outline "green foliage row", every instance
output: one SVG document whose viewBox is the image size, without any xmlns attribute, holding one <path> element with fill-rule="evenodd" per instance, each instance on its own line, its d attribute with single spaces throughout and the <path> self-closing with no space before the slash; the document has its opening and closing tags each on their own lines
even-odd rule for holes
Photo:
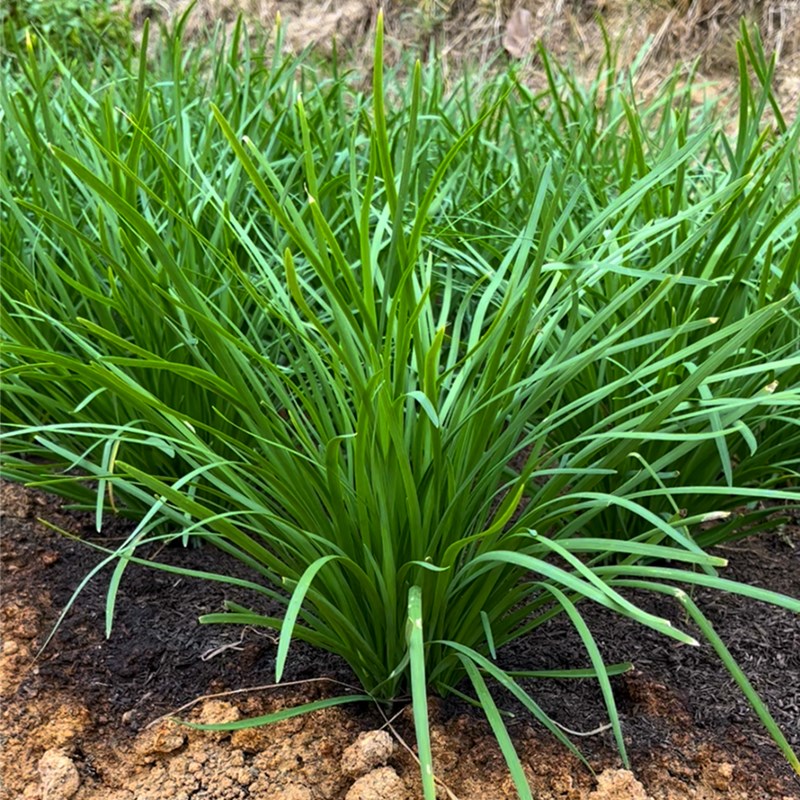
<svg viewBox="0 0 800 800">
<path fill-rule="evenodd" d="M 111 510 L 137 518 L 135 532 L 102 563 L 114 565 L 106 608 L 110 633 L 119 581 L 149 542 L 179 538 L 214 544 L 252 567 L 252 580 L 197 574 L 254 590 L 253 608 L 234 605 L 202 620 L 260 625 L 280 631 L 276 677 L 279 681 L 295 637 L 346 658 L 370 698 L 381 701 L 412 694 L 425 798 L 435 796 L 427 723 L 426 692 L 467 694 L 484 709 L 522 798 L 531 793 L 487 681 L 510 692 L 574 753 L 577 748 L 502 663 L 502 646 L 565 613 L 585 644 L 572 672 L 597 678 L 624 763 L 626 747 L 609 677 L 625 665 L 607 665 L 580 611 L 581 602 L 595 602 L 686 644 L 710 643 L 795 769 L 800 766 L 778 726 L 700 609 L 679 584 L 707 586 L 800 611 L 799 601 L 721 578 L 707 547 L 737 534 L 734 521 L 704 524 L 745 503 L 749 525 L 768 524 L 757 501 L 795 502 L 800 432 L 800 288 L 800 123 L 786 124 L 771 88 L 774 67 L 745 28 L 738 50 L 741 74 L 737 133 L 731 138 L 712 110 L 691 105 L 692 76 L 673 75 L 651 102 L 637 101 L 630 75 L 617 70 L 612 49 L 589 87 L 540 53 L 548 88 L 534 93 L 514 73 L 465 79 L 447 92 L 436 64 L 415 66 L 406 85 L 383 69 L 380 24 L 372 88 L 366 92 L 338 66 L 312 71 L 303 58 L 257 56 L 243 27 L 201 49 L 183 45 L 184 19 L 163 38 L 156 62 L 124 52 L 95 64 L 69 65 L 45 44 L 16 50 L 21 71 L 0 90 L 4 437 L 3 475 L 45 486 L 96 510 L 98 528 Z M 678 630 L 630 600 L 627 588 L 671 595 L 685 610 L 700 634 Z M 286 607 L 282 618 L 265 615 L 259 599 Z"/>
<path fill-rule="evenodd" d="M 44 36 L 49 44 L 68 62 L 94 60 L 98 53 L 108 48 L 114 49 L 127 47 L 132 33 L 128 16 L 122 4 L 113 4 L 108 0 L 4 0 L 0 10 L 0 56 L 8 60 L 13 67 L 14 50 L 24 44 L 26 36 Z"/>
</svg>

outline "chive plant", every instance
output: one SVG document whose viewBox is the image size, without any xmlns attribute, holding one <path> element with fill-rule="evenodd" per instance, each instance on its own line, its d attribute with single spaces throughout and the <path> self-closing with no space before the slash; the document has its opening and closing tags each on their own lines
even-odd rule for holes
<svg viewBox="0 0 800 800">
<path fill-rule="evenodd" d="M 624 204 L 624 212 L 607 221 L 605 252 L 609 254 L 639 235 L 649 237 L 650 245 L 606 273 L 593 291 L 581 297 L 583 319 L 590 319 L 609 297 L 630 283 L 631 268 L 649 271 L 655 263 L 685 277 L 668 301 L 655 310 L 658 327 L 691 315 L 731 322 L 776 299 L 791 298 L 776 324 L 767 327 L 736 356 L 739 364 L 758 363 L 769 352 L 781 366 L 774 372 L 747 380 L 738 372 L 703 388 L 700 404 L 720 410 L 709 422 L 710 439 L 682 462 L 679 482 L 666 481 L 684 496 L 680 505 L 710 511 L 720 499 L 706 493 L 685 493 L 678 485 L 708 485 L 721 477 L 729 487 L 736 479 L 757 485 L 794 478 L 797 465 L 791 454 L 800 447 L 798 424 L 781 412 L 793 404 L 798 380 L 797 349 L 800 254 L 799 125 L 787 126 L 771 86 L 775 65 L 766 58 L 759 40 L 743 27 L 738 49 L 740 76 L 738 132 L 732 141 L 721 125 L 691 104 L 692 73 L 681 88 L 677 72 L 658 97 L 647 105 L 637 102 L 629 85 L 634 76 L 617 71 L 611 46 L 593 82 L 585 89 L 568 70 L 553 64 L 545 51 L 539 52 L 549 87 L 540 97 L 519 86 L 528 103 L 507 102 L 513 131 L 536 126 L 539 134 L 534 141 L 514 136 L 514 168 L 523 171 L 532 151 L 541 158 L 552 152 L 571 159 L 583 183 L 581 197 L 571 218 L 567 254 L 591 260 L 597 251 L 587 247 L 575 231 L 602 216 L 598 212 L 652 173 L 657 164 L 674 159 L 693 138 L 697 149 L 638 201 Z M 589 366 L 587 374 L 565 390 L 579 397 L 589 387 L 627 373 L 633 363 L 652 356 L 651 348 L 632 349 L 626 359 L 602 358 Z M 633 398 L 627 396 L 610 405 L 598 405 L 563 429 L 570 439 L 611 414 L 621 422 Z M 638 387 L 639 397 L 679 379 L 671 370 Z M 641 455 L 652 463 L 673 446 L 669 441 L 642 444 Z M 744 179 L 743 191 L 734 198 L 715 190 Z M 705 335 L 701 329 L 676 338 L 669 348 L 692 342 Z M 630 525 L 634 521 L 614 510 L 607 519 L 608 526 Z M 731 532 L 722 526 L 700 538 L 708 543 Z M 762 409 L 745 417 L 739 415 L 751 397 Z M 665 514 L 675 505 L 665 498 L 650 503 Z M 643 334 L 653 327 L 654 319 L 645 319 L 638 328 Z M 763 388 L 776 395 L 774 404 L 764 402 Z M 715 216 L 710 226 L 697 225 L 706 214 Z M 763 510 L 754 509 L 749 521 L 766 517 Z M 644 229 L 663 225 L 661 236 Z M 683 363 L 679 369 L 693 370 L 695 361 Z M 694 198 L 706 198 L 710 205 L 695 204 Z M 689 406 L 683 419 L 694 419 Z"/>
<path fill-rule="evenodd" d="M 607 74 L 609 101 L 601 113 L 580 86 L 545 60 L 552 89 L 535 97 L 511 74 L 445 96 L 435 68 L 413 67 L 408 90 L 392 108 L 386 101 L 379 20 L 371 96 L 350 89 L 346 77 L 310 78 L 296 61 L 254 65 L 241 30 L 221 56 L 181 85 L 180 29 L 168 38 L 153 81 L 142 55 L 138 72 L 102 88 L 97 73 L 73 74 L 52 54 L 29 53 L 26 74 L 38 102 L 13 89 L 0 97 L 10 145 L 3 166 L 4 257 L 11 277 L 4 286 L 5 476 L 41 483 L 85 503 L 93 496 L 99 525 L 111 504 L 139 517 L 135 531 L 99 565 L 113 564 L 106 610 L 110 634 L 119 583 L 150 542 L 178 537 L 219 547 L 253 568 L 251 581 L 159 565 L 161 569 L 252 589 L 252 608 L 234 604 L 201 619 L 277 629 L 276 680 L 281 678 L 295 638 L 336 653 L 348 661 L 365 692 L 324 701 L 412 699 L 425 798 L 436 796 L 425 703 L 428 693 L 467 695 L 484 710 L 521 798 L 532 794 L 489 685 L 508 691 L 574 753 L 579 751 L 513 674 L 498 667 L 497 650 L 558 614 L 566 614 L 585 646 L 572 673 L 596 677 L 623 762 L 629 763 L 606 662 L 581 612 L 581 602 L 594 602 L 688 645 L 697 639 L 637 605 L 625 588 L 671 594 L 717 654 L 795 770 L 800 765 L 775 721 L 682 583 L 736 593 L 800 612 L 800 601 L 718 576 L 724 561 L 703 549 L 733 531 L 700 528 L 714 510 L 752 500 L 798 501 L 791 486 L 798 435 L 797 143 L 800 123 L 763 126 L 772 68 L 746 30 L 740 50 L 744 84 L 748 57 L 761 89 L 741 89 L 740 129 L 735 147 L 705 113 L 698 123 L 672 83 L 652 106 L 640 111 L 621 78 Z M 261 600 L 284 606 L 282 618 L 265 614 Z M 60 78 L 57 87 L 41 72 L 40 59 Z"/>
<path fill-rule="evenodd" d="M 296 59 L 276 55 L 269 64 L 257 66 L 241 22 L 227 44 L 219 37 L 203 48 L 182 49 L 183 18 L 164 40 L 156 65 L 148 64 L 146 27 L 138 69 L 120 55 L 110 79 L 103 62 L 82 71 L 68 68 L 53 50 L 17 52 L 25 82 L 10 81 L 0 89 L 9 147 L 4 148 L 3 210 L 4 328 L 22 359 L 30 362 L 23 381 L 16 382 L 5 408 L 7 420 L 50 422 L 102 420 L 123 425 L 139 415 L 114 389 L 83 392 L 92 360 L 100 356 L 137 357 L 137 345 L 168 360 L 175 368 L 169 373 L 126 364 L 126 373 L 170 406 L 179 406 L 200 422 L 213 419 L 216 431 L 232 429 L 215 388 L 181 380 L 182 370 L 198 367 L 213 371 L 213 358 L 193 336 L 184 311 L 174 303 L 170 265 L 211 297 L 229 324 L 256 340 L 269 342 L 271 328 L 245 293 L 237 292 L 219 261 L 240 256 L 241 246 L 226 221 L 227 209 L 238 209 L 246 227 L 272 247 L 270 226 L 260 209 L 252 209 L 252 191 L 211 117 L 197 113 L 213 98 L 239 132 L 259 143 L 289 192 L 303 190 L 296 120 L 288 114 L 301 90 L 294 76 L 300 65 Z M 154 259 L 129 240 L 137 235 L 103 195 L 94 194 L 47 153 L 58 148 L 99 177 L 122 203 L 137 208 L 161 244 Z M 320 110 L 331 133 L 328 169 L 335 170 L 337 105 L 343 102 L 342 84 L 303 82 L 307 98 L 321 91 Z M 157 472 L 168 468 L 170 457 L 146 454 Z M 48 365 L 33 366 L 35 351 L 51 353 Z M 225 52 L 210 66 L 209 52 Z M 105 333 L 103 344 L 93 333 L 100 328 Z"/>
</svg>

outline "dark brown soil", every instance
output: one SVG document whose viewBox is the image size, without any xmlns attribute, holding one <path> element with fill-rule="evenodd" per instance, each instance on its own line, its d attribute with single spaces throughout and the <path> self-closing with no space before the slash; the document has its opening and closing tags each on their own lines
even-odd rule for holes
<svg viewBox="0 0 800 800">
<path fill-rule="evenodd" d="M 198 615 L 220 609 L 224 599 L 252 600 L 225 587 L 131 565 L 122 582 L 112 638 L 103 635 L 108 569 L 87 585 L 40 658 L 32 658 L 77 586 L 99 558 L 96 551 L 45 528 L 37 517 L 98 542 L 91 515 L 66 512 L 56 499 L 4 483 L 3 574 L 2 729 L 6 740 L 2 798 L 105 800 L 280 798 L 295 799 L 419 796 L 415 762 L 399 744 L 386 771 L 373 772 L 361 780 L 390 778 L 390 789 L 363 788 L 340 768 L 341 753 L 362 732 L 382 727 L 384 720 L 375 708 L 357 704 L 319 712 L 269 728 L 226 735 L 191 732 L 168 723 L 145 730 L 148 723 L 203 695 L 272 683 L 276 641 L 263 631 L 197 624 Z M 684 647 L 588 606 L 582 609 L 608 662 L 631 660 L 636 669 L 613 680 L 634 771 L 641 786 L 627 773 L 605 772 L 601 783 L 524 714 L 509 725 L 539 798 L 612 798 L 800 798 L 800 784 L 709 648 Z M 694 594 L 796 748 L 800 743 L 800 623 L 794 615 L 748 600 L 701 591 Z M 475 711 L 458 701 L 432 702 L 434 746 L 439 772 L 455 798 L 515 797 L 491 732 Z M 348 690 L 315 677 L 355 684 L 345 663 L 301 644 L 293 644 L 286 680 L 303 682 L 280 690 L 235 694 L 197 705 L 203 718 L 212 721 L 256 714 Z M 778 532 L 744 540 L 723 551 L 731 562 L 725 576 L 799 596 L 800 592 L 800 528 L 791 525 Z M 593 681 L 538 681 L 529 687 L 546 711 L 567 728 L 584 732 L 603 726 L 606 712 Z M 523 669 L 585 666 L 579 638 L 559 618 L 501 653 L 504 667 Z M 210 548 L 170 546 L 159 557 L 182 567 L 244 575 L 241 565 Z M 609 731 L 578 740 L 597 773 L 621 767 Z M 53 784 L 47 764 L 58 759 L 78 786 Z M 687 627 L 666 599 L 647 599 L 645 606 Z M 401 739 L 413 742 L 413 730 L 406 711 L 393 724 Z M 114 520 L 103 534 L 113 539 L 126 533 L 126 523 Z M 515 710 L 508 698 L 499 697 L 504 708 Z"/>
</svg>

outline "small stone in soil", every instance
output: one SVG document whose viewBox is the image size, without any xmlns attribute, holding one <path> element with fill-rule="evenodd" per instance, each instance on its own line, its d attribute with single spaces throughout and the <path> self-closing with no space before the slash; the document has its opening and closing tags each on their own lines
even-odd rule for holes
<svg viewBox="0 0 800 800">
<path fill-rule="evenodd" d="M 346 794 L 345 800 L 393 800 L 404 800 L 407 796 L 407 790 L 403 781 L 391 767 L 382 767 L 365 775 L 357 780 Z"/>
<path fill-rule="evenodd" d="M 629 770 L 606 769 L 597 778 L 597 789 L 589 795 L 588 800 L 652 800 L 646 793 L 643 786 Z"/>
<path fill-rule="evenodd" d="M 200 711 L 200 720 L 202 724 L 218 724 L 238 721 L 241 717 L 239 710 L 233 705 L 224 701 L 214 700 L 209 700 L 204 702 Z"/>
<path fill-rule="evenodd" d="M 174 752 L 183 746 L 186 740 L 186 733 L 174 723 L 164 722 L 154 728 L 143 731 L 134 742 L 134 750 L 139 757 L 145 761 L 153 761 L 157 755 Z"/>
<path fill-rule="evenodd" d="M 76 794 L 80 786 L 80 777 L 77 769 L 72 761 L 64 751 L 57 749 L 50 749 L 45 752 L 38 764 L 38 769 L 42 786 L 42 800 L 68 800 Z"/>
<path fill-rule="evenodd" d="M 356 778 L 366 774 L 377 767 L 385 766 L 394 751 L 394 742 L 388 731 L 374 730 L 361 733 L 353 744 L 346 748 L 342 755 L 341 764 L 342 772 L 347 775 Z"/>
</svg>

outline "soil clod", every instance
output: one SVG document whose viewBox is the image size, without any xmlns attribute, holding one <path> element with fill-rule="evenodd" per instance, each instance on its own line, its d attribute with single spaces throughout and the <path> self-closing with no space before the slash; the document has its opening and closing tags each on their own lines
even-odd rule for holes
<svg viewBox="0 0 800 800">
<path fill-rule="evenodd" d="M 346 794 L 345 800 L 405 800 L 407 793 L 405 784 L 394 769 L 390 767 L 382 767 L 368 773 L 357 780 Z"/>
<path fill-rule="evenodd" d="M 71 800 L 77 792 L 81 782 L 79 773 L 74 763 L 64 750 L 51 749 L 46 751 L 39 761 L 38 770 L 40 776 L 42 789 L 42 800 Z"/>
<path fill-rule="evenodd" d="M 394 741 L 388 732 L 381 730 L 362 732 L 357 739 L 350 747 L 346 748 L 342 756 L 341 765 L 344 774 L 357 778 L 366 774 L 372 770 L 386 765 L 394 750 Z"/>
</svg>

